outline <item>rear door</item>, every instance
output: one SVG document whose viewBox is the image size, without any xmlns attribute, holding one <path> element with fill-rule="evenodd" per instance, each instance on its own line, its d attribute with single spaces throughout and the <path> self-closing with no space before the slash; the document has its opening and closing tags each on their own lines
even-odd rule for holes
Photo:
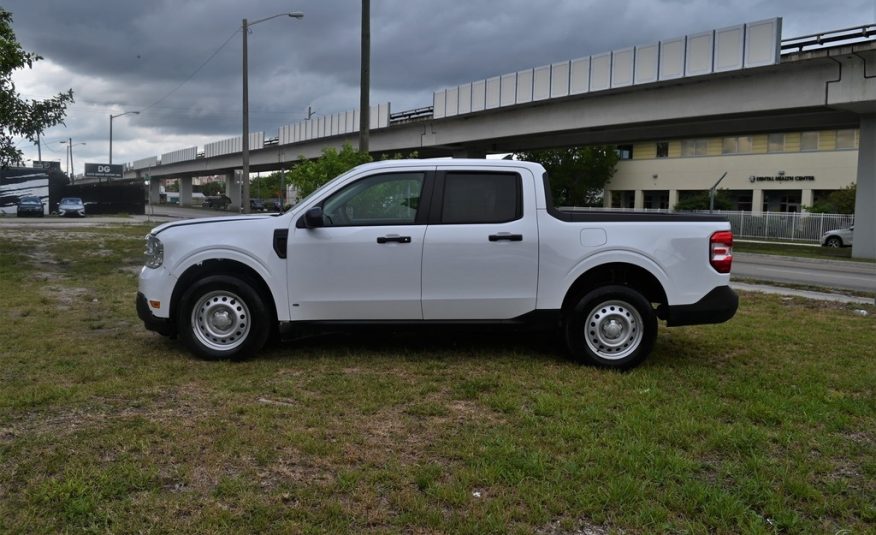
<svg viewBox="0 0 876 535">
<path fill-rule="evenodd" d="M 475 172 L 458 170 L 451 166 L 439 167 L 424 242 L 422 276 L 422 306 L 424 320 L 490 320 L 515 318 L 535 309 L 538 272 L 538 237 L 534 177 L 524 168 L 499 167 Z"/>
</svg>

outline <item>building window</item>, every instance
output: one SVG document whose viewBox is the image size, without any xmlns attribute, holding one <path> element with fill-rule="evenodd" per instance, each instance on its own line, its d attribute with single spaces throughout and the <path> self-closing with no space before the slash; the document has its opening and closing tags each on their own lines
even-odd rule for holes
<svg viewBox="0 0 876 535">
<path fill-rule="evenodd" d="M 803 151 L 815 151 L 818 149 L 819 137 L 819 132 L 815 131 L 801 133 L 800 150 Z"/>
<path fill-rule="evenodd" d="M 707 139 L 689 139 L 682 141 L 682 156 L 686 157 L 701 156 L 705 156 L 707 153 Z"/>
<path fill-rule="evenodd" d="M 752 152 L 752 140 L 751 136 L 739 136 L 735 137 L 726 137 L 723 139 L 722 154 L 746 154 Z"/>
<path fill-rule="evenodd" d="M 633 145 L 619 145 L 616 150 L 619 160 L 629 160 L 633 159 Z"/>
<path fill-rule="evenodd" d="M 736 211 L 746 211 L 750 212 L 752 209 L 752 194 L 741 194 L 736 196 L 735 203 L 736 201 Z"/>
<path fill-rule="evenodd" d="M 669 154 L 669 143 L 664 141 L 665 142 L 656 142 L 656 158 L 667 158 Z"/>
<path fill-rule="evenodd" d="M 857 149 L 856 138 L 856 131 L 853 129 L 844 129 L 842 130 L 837 130 L 836 135 L 836 147 L 838 150 L 843 149 Z"/>
<path fill-rule="evenodd" d="M 775 133 L 773 134 L 769 134 L 768 139 L 768 152 L 785 152 L 785 133 Z"/>
</svg>

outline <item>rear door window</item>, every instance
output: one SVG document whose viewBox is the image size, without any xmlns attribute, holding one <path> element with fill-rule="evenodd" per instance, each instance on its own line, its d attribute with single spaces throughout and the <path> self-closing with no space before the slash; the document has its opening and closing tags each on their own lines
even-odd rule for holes
<svg viewBox="0 0 876 535">
<path fill-rule="evenodd" d="M 522 192 L 521 177 L 515 173 L 465 173 L 449 172 L 445 174 L 442 205 L 441 224 L 481 224 L 510 222 L 522 217 Z"/>
</svg>

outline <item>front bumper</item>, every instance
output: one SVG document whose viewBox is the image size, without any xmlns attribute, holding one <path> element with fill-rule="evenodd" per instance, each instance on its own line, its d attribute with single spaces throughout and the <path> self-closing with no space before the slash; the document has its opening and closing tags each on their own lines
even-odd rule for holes
<svg viewBox="0 0 876 535">
<path fill-rule="evenodd" d="M 30 207 L 19 207 L 17 211 L 17 216 L 41 216 L 45 214 L 42 208 Z"/>
<path fill-rule="evenodd" d="M 58 215 L 64 217 L 85 217 L 85 213 L 84 210 L 59 210 Z"/>
<path fill-rule="evenodd" d="M 668 306 L 665 310 L 665 317 L 668 327 L 677 326 L 722 323 L 733 317 L 738 309 L 739 296 L 728 286 L 721 286 L 715 288 L 695 304 Z"/>
<path fill-rule="evenodd" d="M 136 308 L 138 316 L 143 322 L 147 330 L 153 331 L 163 335 L 173 337 L 176 333 L 176 329 L 174 324 L 170 318 L 160 318 L 155 316 L 148 305 L 146 297 L 143 293 L 138 292 L 136 300 Z"/>
</svg>

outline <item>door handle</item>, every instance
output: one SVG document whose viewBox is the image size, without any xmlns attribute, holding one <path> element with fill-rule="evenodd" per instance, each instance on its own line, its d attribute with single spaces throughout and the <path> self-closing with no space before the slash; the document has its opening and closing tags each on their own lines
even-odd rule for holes
<svg viewBox="0 0 876 535">
<path fill-rule="evenodd" d="M 523 239 L 522 234 L 499 233 L 501 234 L 495 234 L 489 235 L 489 241 L 493 242 L 500 241 L 522 241 Z"/>
<path fill-rule="evenodd" d="M 402 243 L 411 243 L 411 236 L 384 236 L 380 237 L 377 237 L 377 244 L 383 244 L 391 242 Z"/>
</svg>

